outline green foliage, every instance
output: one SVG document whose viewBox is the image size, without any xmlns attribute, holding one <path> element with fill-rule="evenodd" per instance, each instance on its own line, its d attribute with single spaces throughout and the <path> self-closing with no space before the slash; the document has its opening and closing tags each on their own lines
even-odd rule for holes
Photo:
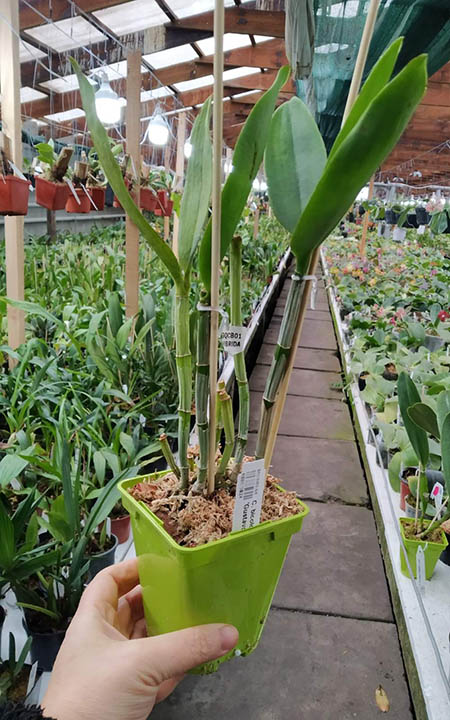
<svg viewBox="0 0 450 720">
<path fill-rule="evenodd" d="M 413 405 L 420 403 L 420 396 L 414 383 L 406 372 L 402 372 L 399 377 L 398 382 L 398 391 L 399 405 L 402 417 L 409 439 L 414 450 L 421 463 L 422 468 L 426 468 L 429 458 L 429 449 L 428 440 L 426 432 L 412 421 L 407 410 Z"/>
</svg>

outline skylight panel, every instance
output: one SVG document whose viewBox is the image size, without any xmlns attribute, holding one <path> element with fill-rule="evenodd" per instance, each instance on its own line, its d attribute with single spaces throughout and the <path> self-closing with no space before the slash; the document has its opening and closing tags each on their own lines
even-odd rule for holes
<svg viewBox="0 0 450 720">
<path fill-rule="evenodd" d="M 69 110 L 47 115 L 45 115 L 46 118 L 55 122 L 62 122 L 72 120 L 78 118 L 83 117 L 85 114 L 83 110 L 79 108 L 75 108 L 70 110 Z"/>
<path fill-rule="evenodd" d="M 115 33 L 121 35 L 147 29 L 147 28 L 163 24 L 169 21 L 169 18 L 154 0 L 128 0 L 130 1 L 94 12 L 93 15 Z"/>
<path fill-rule="evenodd" d="M 46 57 L 46 53 L 33 46 L 25 41 L 21 40 L 19 44 L 19 53 L 20 63 L 25 62 L 33 60 L 39 58 Z"/>
<path fill-rule="evenodd" d="M 90 23 L 80 16 L 77 16 L 52 23 L 45 24 L 27 30 L 28 34 L 43 44 L 48 46 L 58 52 L 63 52 L 67 50 L 105 40 L 106 36 Z"/>
<path fill-rule="evenodd" d="M 180 92 L 187 91 L 210 85 L 212 85 L 214 81 L 213 75 L 209 75 L 203 77 L 191 80 L 176 83 L 174 87 Z"/>
<path fill-rule="evenodd" d="M 71 74 L 63 77 L 57 78 L 47 81 L 41 83 L 43 87 L 47 88 L 53 92 L 58 93 L 62 93 L 77 90 L 79 87 L 77 78 L 75 74 Z"/>
<path fill-rule="evenodd" d="M 235 33 L 225 33 L 224 38 L 224 51 L 227 51 L 241 47 L 247 47 L 251 45 L 251 42 L 249 36 L 245 34 Z M 215 47 L 214 38 L 212 37 L 197 42 L 198 46 L 205 55 L 213 55 Z"/>
<path fill-rule="evenodd" d="M 170 8 L 178 18 L 182 18 L 213 10 L 215 4 L 214 0 L 167 0 L 168 4 Z M 224 4 L 227 8 L 235 5 L 234 0 L 225 0 Z"/>
<path fill-rule="evenodd" d="M 223 72 L 223 77 L 224 81 L 242 77 L 248 75 L 257 74 L 261 72 L 259 68 L 251 67 L 244 67 L 246 66 L 227 70 Z"/>
<path fill-rule="evenodd" d="M 154 99 L 156 99 L 173 95 L 173 92 L 169 88 L 165 87 L 158 87 L 154 89 L 141 92 L 141 97 L 140 95 L 141 102 L 145 102 Z"/>
<path fill-rule="evenodd" d="M 196 59 L 198 56 L 192 46 L 188 44 L 168 49 L 149 54 L 144 56 L 144 59 L 148 62 L 156 69 L 163 68 Z"/>
<path fill-rule="evenodd" d="M 42 99 L 47 97 L 46 94 L 27 86 L 20 88 L 20 102 L 23 103 L 30 102 L 36 100 Z"/>
</svg>

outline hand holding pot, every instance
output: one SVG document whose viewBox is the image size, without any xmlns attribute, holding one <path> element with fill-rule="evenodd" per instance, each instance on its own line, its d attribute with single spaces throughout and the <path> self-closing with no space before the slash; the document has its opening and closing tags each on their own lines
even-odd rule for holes
<svg viewBox="0 0 450 720">
<path fill-rule="evenodd" d="M 238 632 L 233 626 L 217 624 L 200 626 L 158 636 L 147 638 L 138 573 L 137 560 L 133 559 L 107 568 L 98 574 L 83 594 L 78 610 L 72 621 L 56 661 L 47 692 L 42 703 L 45 716 L 61 720 L 96 720 L 104 716 L 111 720 L 145 720 L 156 703 L 166 698 L 176 686 L 186 671 L 200 664 L 217 658 L 229 652 L 238 642 Z"/>
</svg>

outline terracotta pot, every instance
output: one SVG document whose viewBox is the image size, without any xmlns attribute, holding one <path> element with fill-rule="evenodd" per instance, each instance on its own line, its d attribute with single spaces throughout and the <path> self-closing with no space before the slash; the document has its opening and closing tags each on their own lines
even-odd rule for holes
<svg viewBox="0 0 450 720">
<path fill-rule="evenodd" d="M 173 208 L 173 202 L 169 198 L 169 193 L 165 190 L 158 190 L 157 193 L 158 199 L 155 211 L 155 214 L 159 216 L 170 216 L 172 212 Z"/>
<path fill-rule="evenodd" d="M 77 187 L 75 191 L 80 202 L 78 204 L 75 198 L 71 192 L 65 206 L 66 212 L 71 213 L 89 213 L 91 209 L 91 204 L 90 199 L 83 188 Z"/>
<path fill-rule="evenodd" d="M 13 175 L 0 176 L 0 215 L 17 216 L 22 216 L 26 215 L 28 210 L 29 188 L 29 182 Z"/>
<path fill-rule="evenodd" d="M 158 204 L 158 199 L 156 194 L 149 188 L 141 188 L 140 193 L 140 207 L 145 210 L 150 211 L 155 211 Z"/>
<path fill-rule="evenodd" d="M 117 518 L 111 518 L 111 530 L 112 534 L 116 536 L 119 544 L 123 543 L 127 541 L 130 535 L 130 514 L 125 515 Z"/>
<path fill-rule="evenodd" d="M 50 210 L 59 210 L 64 209 L 65 205 L 70 193 L 70 189 L 66 183 L 54 183 L 36 175 L 35 181 L 36 197 L 36 203 Z"/>
<path fill-rule="evenodd" d="M 106 189 L 103 187 L 89 187 L 88 191 L 98 211 L 104 210 L 105 204 Z"/>
</svg>

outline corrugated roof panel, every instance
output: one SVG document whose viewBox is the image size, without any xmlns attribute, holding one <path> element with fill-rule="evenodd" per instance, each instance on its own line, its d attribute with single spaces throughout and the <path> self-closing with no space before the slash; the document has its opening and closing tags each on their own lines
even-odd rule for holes
<svg viewBox="0 0 450 720">
<path fill-rule="evenodd" d="M 27 86 L 23 86 L 25 87 L 20 88 L 20 102 L 22 103 L 29 102 L 47 97 L 46 94 Z"/>
<path fill-rule="evenodd" d="M 141 97 L 141 102 L 145 102 L 150 100 L 169 96 L 174 94 L 169 88 L 163 87 L 158 87 L 154 89 L 141 92 L 140 99 Z"/>
<path fill-rule="evenodd" d="M 214 81 L 213 75 L 209 75 L 203 77 L 191 80 L 179 82 L 174 85 L 177 90 L 181 92 L 187 91 L 210 85 L 212 85 Z"/>
<path fill-rule="evenodd" d="M 194 49 L 188 44 L 145 55 L 144 59 L 152 65 L 156 70 L 162 68 L 189 61 L 197 58 L 198 56 Z"/>
<path fill-rule="evenodd" d="M 21 40 L 19 44 L 19 51 L 20 63 L 25 62 L 39 58 L 46 57 L 46 53 L 36 48 L 30 44 L 22 40 Z"/>
<path fill-rule="evenodd" d="M 178 18 L 182 18 L 213 10 L 215 4 L 214 0 L 167 0 L 167 3 L 170 8 Z M 224 5 L 228 7 L 235 5 L 234 0 L 225 0 Z"/>
<path fill-rule="evenodd" d="M 93 15 L 115 33 L 121 35 L 134 32 L 165 23 L 169 21 L 169 18 L 154 0 L 128 0 L 130 1 L 94 12 Z"/>
<path fill-rule="evenodd" d="M 46 24 L 33 28 L 27 29 L 27 33 L 43 44 L 48 46 L 58 52 L 62 52 L 74 48 L 105 40 L 106 36 L 90 23 L 80 16 L 75 17 Z"/>
<path fill-rule="evenodd" d="M 47 115 L 43 116 L 55 122 L 62 122 L 72 120 L 78 118 L 83 117 L 85 114 L 83 110 L 79 108 L 75 108 L 69 110 Z"/>
<path fill-rule="evenodd" d="M 224 50 L 226 51 L 241 47 L 246 47 L 252 45 L 249 36 L 245 34 L 235 33 L 224 33 Z M 197 44 L 201 50 L 206 55 L 213 55 L 215 47 L 214 36 L 206 39 L 198 41 Z"/>
</svg>

